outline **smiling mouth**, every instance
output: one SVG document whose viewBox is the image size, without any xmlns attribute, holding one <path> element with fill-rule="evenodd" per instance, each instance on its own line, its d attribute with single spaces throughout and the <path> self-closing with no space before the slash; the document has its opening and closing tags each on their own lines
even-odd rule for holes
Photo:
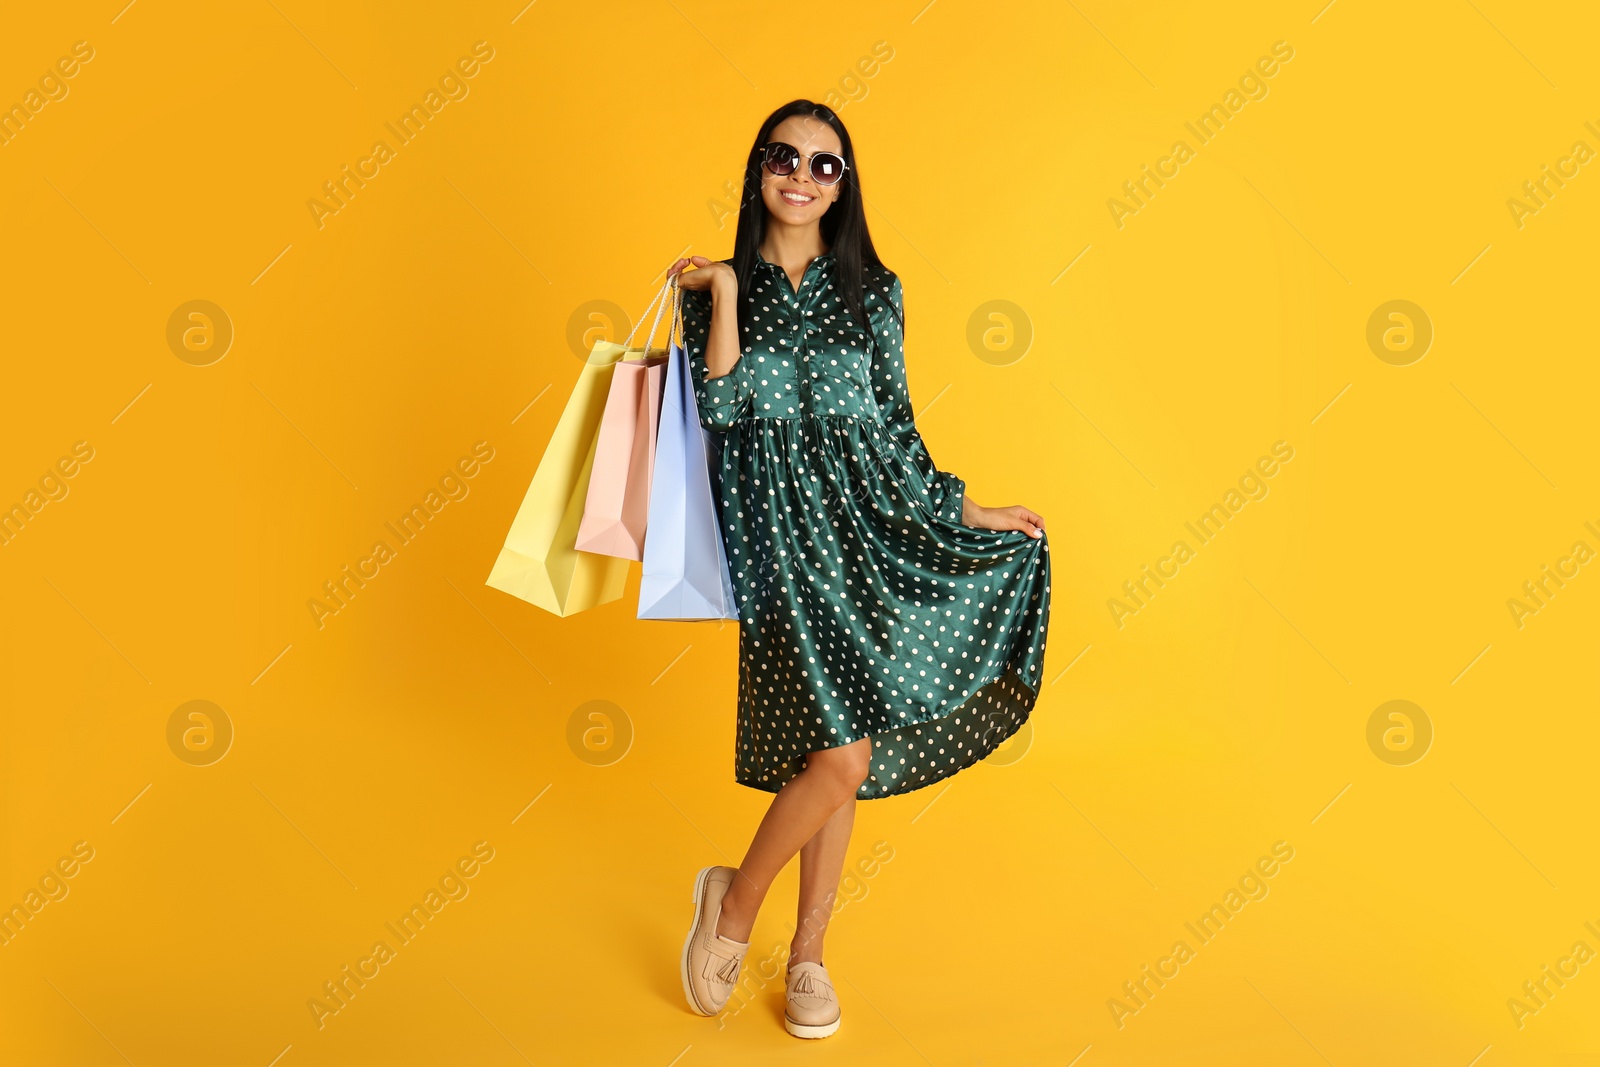
<svg viewBox="0 0 1600 1067">
<path fill-rule="evenodd" d="M 817 198 L 815 197 L 794 191 L 788 190 L 783 190 L 780 194 L 786 202 L 798 206 L 802 206 L 811 202 Z"/>
</svg>

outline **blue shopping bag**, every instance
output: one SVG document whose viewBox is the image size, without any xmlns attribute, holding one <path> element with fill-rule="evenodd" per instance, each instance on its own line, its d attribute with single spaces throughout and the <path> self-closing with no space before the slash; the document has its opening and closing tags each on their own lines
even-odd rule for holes
<svg viewBox="0 0 1600 1067">
<path fill-rule="evenodd" d="M 711 466 L 717 445 L 701 421 L 682 337 L 681 290 L 676 275 L 669 282 L 673 300 L 673 318 L 668 337 L 669 357 L 661 409 L 644 542 L 638 618 L 665 621 L 734 620 L 738 615 L 711 477 Z"/>
</svg>

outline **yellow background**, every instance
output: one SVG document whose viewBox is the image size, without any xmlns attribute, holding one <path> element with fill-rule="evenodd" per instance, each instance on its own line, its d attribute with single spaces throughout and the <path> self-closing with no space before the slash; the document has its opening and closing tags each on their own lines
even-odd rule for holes
<svg viewBox="0 0 1600 1067">
<path fill-rule="evenodd" d="M 700 1063 L 1049 1064 L 1577 1064 L 1600 1057 L 1600 963 L 1590 962 L 1519 1029 L 1506 1003 L 1600 926 L 1595 820 L 1597 566 L 1591 562 L 1519 628 L 1506 603 L 1600 524 L 1594 428 L 1594 252 L 1600 185 L 1592 161 L 1520 228 L 1506 202 L 1600 125 L 1590 7 L 1506 3 L 909 3 L 343 4 L 100 0 L 8 10 L 0 40 L 0 103 L 20 99 L 80 39 L 95 55 L 0 153 L 6 217 L 0 503 L 20 502 L 79 440 L 94 454 L 0 553 L 5 711 L 0 897 L 16 903 L 80 840 L 94 855 L 0 952 L 0 1059 L 14 1064 Z M 1031 736 L 942 786 L 861 807 L 850 859 L 891 855 L 852 882 L 827 949 L 846 1019 L 838 1037 L 805 1046 L 781 1032 L 781 977 L 720 1024 L 686 1012 L 676 971 L 695 870 L 738 859 L 769 797 L 732 783 L 736 627 L 634 621 L 632 596 L 561 621 L 483 585 L 594 331 L 626 330 L 586 310 L 604 300 L 637 314 L 676 255 L 731 253 L 728 194 L 760 118 L 787 99 L 833 91 L 856 141 L 875 242 L 906 286 L 910 387 L 932 455 L 986 504 L 1024 503 L 1046 516 L 1055 572 L 1049 654 Z M 320 629 L 306 605 L 482 440 L 494 450 L 468 487 Z M 495 850 L 468 887 L 320 1028 L 308 1004 L 480 840 Z M 307 205 L 480 40 L 494 50 L 467 87 L 321 228 Z M 1107 605 L 1280 439 L 1295 457 L 1136 614 L 1117 625 Z M 1395 367 L 1367 346 L 1368 317 L 1396 298 L 1422 307 L 1436 334 L 1423 359 Z M 222 308 L 236 335 L 222 360 L 195 367 L 168 347 L 168 318 L 197 298 Z M 191 699 L 218 705 L 236 734 L 220 762 L 190 766 L 168 745 L 168 719 Z M 1422 760 L 1393 766 L 1367 745 L 1368 718 L 1390 699 L 1420 706 L 1435 735 Z M 1208 945 L 1185 930 L 1281 840 L 1295 852 Z M 1294 54 L 1207 145 L 1185 130 L 1281 40 Z M 994 299 L 1017 305 L 1033 340 L 984 360 L 967 342 L 973 312 Z M 1107 203 L 1181 138 L 1195 157 L 1120 228 Z M 569 719 L 588 701 L 609 701 L 627 751 L 608 765 L 568 741 Z M 1120 1028 L 1107 1003 L 1181 939 L 1195 956 Z M 786 941 L 795 885 L 791 867 L 756 925 L 754 963 Z"/>
</svg>

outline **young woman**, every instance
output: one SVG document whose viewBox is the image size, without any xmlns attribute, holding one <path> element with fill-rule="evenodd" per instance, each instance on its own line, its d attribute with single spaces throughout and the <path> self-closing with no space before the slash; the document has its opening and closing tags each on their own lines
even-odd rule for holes
<svg viewBox="0 0 1600 1067">
<path fill-rule="evenodd" d="M 692 1010 L 707 1016 L 721 1012 L 736 984 L 758 909 L 777 874 L 797 852 L 800 858 L 799 910 L 788 962 L 786 1028 L 797 1037 L 824 1037 L 838 1030 L 841 1011 L 823 961 L 823 942 L 851 835 L 856 801 L 901 795 L 947 778 L 985 756 L 1024 724 L 1036 700 L 1046 640 L 1050 570 L 1042 517 L 1023 506 L 984 508 L 966 494 L 964 480 L 935 467 L 915 425 L 906 383 L 901 282 L 878 258 L 867 229 L 860 176 L 846 128 L 829 108 L 797 99 L 766 118 L 749 153 L 733 258 L 678 260 L 667 273 L 681 276 L 685 343 L 703 425 L 718 432 L 720 520 L 740 616 L 736 781 L 776 794 L 739 867 L 704 867 L 693 884 L 694 916 L 680 962 L 684 991 Z"/>
</svg>

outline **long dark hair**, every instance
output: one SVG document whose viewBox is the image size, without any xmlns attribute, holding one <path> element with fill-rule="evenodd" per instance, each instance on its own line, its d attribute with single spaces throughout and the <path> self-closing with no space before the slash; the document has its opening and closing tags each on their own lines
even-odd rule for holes
<svg viewBox="0 0 1600 1067">
<path fill-rule="evenodd" d="M 795 99 L 772 112 L 761 125 L 747 159 L 732 265 L 738 279 L 738 318 L 742 328 L 769 214 L 761 195 L 763 173 L 761 149 L 771 140 L 774 128 L 789 117 L 804 116 L 826 123 L 838 134 L 846 164 L 840 195 L 820 219 L 821 234 L 835 258 L 835 283 L 853 319 L 872 337 L 873 331 L 864 306 L 864 288 L 868 283 L 879 289 L 885 304 L 894 313 L 888 290 L 893 277 L 876 253 L 866 222 L 859 173 L 849 133 L 832 108 L 804 99 Z"/>
</svg>

